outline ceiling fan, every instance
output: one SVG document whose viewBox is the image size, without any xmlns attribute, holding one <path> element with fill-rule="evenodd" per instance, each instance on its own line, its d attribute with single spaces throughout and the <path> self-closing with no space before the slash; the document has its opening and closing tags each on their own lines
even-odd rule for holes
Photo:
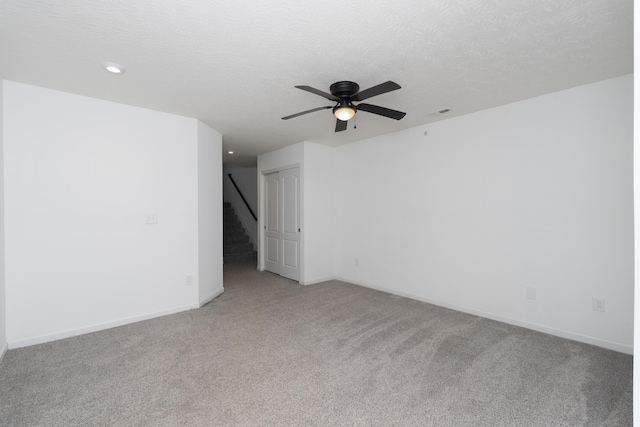
<svg viewBox="0 0 640 427">
<path fill-rule="evenodd" d="M 335 106 L 325 106 L 312 109 L 284 117 L 281 119 L 286 120 L 316 111 L 332 108 L 333 112 L 337 119 L 336 123 L 335 132 L 346 131 L 348 120 L 354 117 L 357 111 L 363 111 L 398 120 L 402 119 L 407 114 L 403 112 L 365 103 L 353 104 L 375 96 L 402 88 L 397 83 L 390 81 L 385 82 L 362 91 L 359 91 L 359 84 L 349 81 L 341 81 L 335 83 L 330 86 L 330 94 L 312 87 L 303 85 L 295 87 L 323 97 L 331 101 L 337 102 Z"/>
</svg>

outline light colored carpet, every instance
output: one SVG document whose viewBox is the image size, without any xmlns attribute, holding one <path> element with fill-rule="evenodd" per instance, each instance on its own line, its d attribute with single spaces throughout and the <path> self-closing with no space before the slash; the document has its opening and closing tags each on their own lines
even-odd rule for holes
<svg viewBox="0 0 640 427">
<path fill-rule="evenodd" d="M 252 264 L 241 263 L 225 265 L 225 293 L 201 309 L 28 348 L 9 350 L 0 366 L 0 425 L 7 426 L 375 426 L 628 426 L 632 424 L 632 356 L 626 355 L 336 281 L 304 287 L 269 273 L 258 273 Z"/>
</svg>

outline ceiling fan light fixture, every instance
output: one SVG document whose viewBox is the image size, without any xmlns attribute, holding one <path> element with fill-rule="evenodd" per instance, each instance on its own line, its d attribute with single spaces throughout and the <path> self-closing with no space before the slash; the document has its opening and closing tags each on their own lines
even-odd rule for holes
<svg viewBox="0 0 640 427">
<path fill-rule="evenodd" d="M 354 117 L 356 110 L 352 106 L 346 105 L 340 105 L 340 106 L 334 109 L 334 114 L 338 120 L 345 121 L 347 121 Z"/>
</svg>

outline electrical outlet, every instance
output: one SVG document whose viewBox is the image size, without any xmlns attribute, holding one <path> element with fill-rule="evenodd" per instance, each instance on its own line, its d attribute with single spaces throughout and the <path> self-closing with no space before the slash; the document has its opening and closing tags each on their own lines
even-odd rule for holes
<svg viewBox="0 0 640 427">
<path fill-rule="evenodd" d="M 592 307 L 594 311 L 606 312 L 605 311 L 605 298 L 593 297 L 592 302 Z"/>
<path fill-rule="evenodd" d="M 191 275 L 187 275 L 186 278 L 186 283 L 185 281 L 186 286 L 191 286 L 193 283 L 193 276 Z"/>
</svg>

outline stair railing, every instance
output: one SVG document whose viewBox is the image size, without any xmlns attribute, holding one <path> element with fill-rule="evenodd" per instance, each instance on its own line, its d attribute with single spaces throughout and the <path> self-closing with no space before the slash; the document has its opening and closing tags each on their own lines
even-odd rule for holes
<svg viewBox="0 0 640 427">
<path fill-rule="evenodd" d="M 257 217 L 253 211 L 236 183 L 232 177 L 231 173 L 227 174 L 232 183 L 240 196 L 245 205 L 254 219 L 256 221 L 257 221 Z"/>
</svg>

